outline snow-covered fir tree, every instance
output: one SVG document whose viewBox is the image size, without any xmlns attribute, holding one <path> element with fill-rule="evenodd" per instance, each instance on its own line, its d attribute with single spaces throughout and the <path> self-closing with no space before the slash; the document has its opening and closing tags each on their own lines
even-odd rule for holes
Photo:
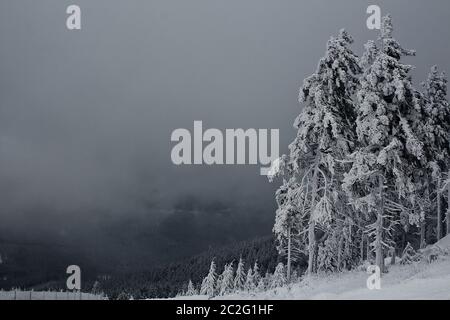
<svg viewBox="0 0 450 320">
<path fill-rule="evenodd" d="M 210 268 L 208 274 L 203 280 L 201 285 L 200 294 L 202 295 L 206 295 L 210 297 L 211 297 L 215 296 L 216 292 L 215 287 L 216 289 L 216 282 L 217 278 L 216 269 L 216 265 L 214 260 L 212 260 L 210 266 Z"/>
<path fill-rule="evenodd" d="M 419 129 L 424 143 L 424 151 L 426 159 L 428 165 L 426 174 L 427 182 L 426 186 L 433 189 L 436 199 L 436 204 L 435 208 L 436 214 L 436 237 L 438 241 L 444 235 L 443 230 L 443 203 L 442 189 L 444 180 L 443 176 L 449 170 L 450 162 L 450 107 L 447 98 L 447 80 L 444 73 L 439 73 L 437 66 L 433 66 L 429 74 L 427 79 L 423 84 L 424 89 L 423 98 L 424 99 L 422 116 L 423 124 Z"/>
<path fill-rule="evenodd" d="M 285 180 L 282 186 L 276 191 L 276 199 L 278 206 L 276 213 L 275 222 L 273 229 L 273 231 L 277 239 L 277 248 L 279 253 L 287 257 L 287 277 L 289 280 L 291 273 L 291 267 L 292 261 L 296 261 L 302 254 L 302 241 L 301 234 L 302 226 L 301 211 L 298 210 L 299 204 L 299 197 L 298 193 L 299 185 L 293 177 L 288 181 Z"/>
<path fill-rule="evenodd" d="M 440 167 L 442 172 L 446 172 L 450 163 L 450 105 L 447 96 L 447 80 L 444 72 L 439 72 L 437 66 L 433 66 L 428 76 L 427 80 L 423 83 L 424 91 L 423 95 L 425 100 L 424 107 L 425 119 L 426 123 L 423 127 L 427 135 L 427 141 L 428 143 L 425 147 L 425 152 L 434 154 L 432 156 Z"/>
<path fill-rule="evenodd" d="M 345 175 L 344 186 L 351 198 L 354 205 L 362 214 L 366 214 L 369 222 L 367 229 L 371 242 L 370 244 L 375 251 L 377 265 L 384 271 L 384 258 L 386 250 L 392 247 L 393 229 L 398 222 L 400 213 L 413 206 L 416 187 L 413 175 L 415 170 L 423 167 L 423 146 L 412 128 L 419 127 L 421 105 L 416 91 L 413 87 L 409 73 L 413 67 L 399 62 L 402 56 L 414 55 L 414 51 L 404 50 L 392 36 L 393 30 L 390 15 L 383 18 L 379 42 L 380 48 L 375 47 L 374 42 L 369 42 L 365 56 L 369 64 L 364 71 L 357 94 L 358 99 L 356 129 L 359 144 L 358 149 L 350 156 L 353 162 L 351 170 Z M 414 211 L 408 211 L 409 215 L 418 214 Z M 411 220 L 421 220 L 410 216 Z"/>
<path fill-rule="evenodd" d="M 190 279 L 187 286 L 187 289 L 185 295 L 188 296 L 193 296 L 198 294 L 198 292 L 196 288 L 194 286 L 192 281 Z"/>
<path fill-rule="evenodd" d="M 254 291 L 256 287 L 255 280 L 252 268 L 250 266 L 249 268 L 246 277 L 245 283 L 244 286 L 244 290 L 249 291 Z"/>
<path fill-rule="evenodd" d="M 239 291 L 244 289 L 244 286 L 246 278 L 244 261 L 243 260 L 241 256 L 240 258 L 237 267 L 235 277 L 233 282 L 233 286 L 235 290 Z"/>
<path fill-rule="evenodd" d="M 258 285 L 259 281 L 260 281 L 261 277 L 259 270 L 259 267 L 257 261 L 255 261 L 253 268 L 253 276 L 255 284 Z"/>
<path fill-rule="evenodd" d="M 290 146 L 290 158 L 283 165 L 280 175 L 287 175 L 280 192 L 294 186 L 295 201 L 291 201 L 286 204 L 282 203 L 277 214 L 279 222 L 275 233 L 286 235 L 292 234 L 292 227 L 291 216 L 298 217 L 296 221 L 300 234 L 304 236 L 299 238 L 309 258 L 308 265 L 308 272 L 313 274 L 317 269 L 317 257 L 319 246 L 326 238 L 333 225 L 338 221 L 337 214 L 346 214 L 347 210 L 345 196 L 340 187 L 339 178 L 345 170 L 346 165 L 344 161 L 345 157 L 354 150 L 354 133 L 355 109 L 352 97 L 358 85 L 358 75 L 361 71 L 357 57 L 350 48 L 353 41 L 346 31 L 342 30 L 337 37 L 332 37 L 328 42 L 325 56 L 320 60 L 316 72 L 305 80 L 299 94 L 299 100 L 303 105 L 302 111 L 295 121 L 294 126 L 298 131 L 295 139 Z"/>
<path fill-rule="evenodd" d="M 233 291 L 234 287 L 234 275 L 233 262 L 230 263 L 225 265 L 224 269 L 220 277 L 221 279 L 220 283 L 218 283 L 218 287 L 219 295 L 224 295 L 229 293 Z"/>
<path fill-rule="evenodd" d="M 285 285 L 287 281 L 286 280 L 285 268 L 283 264 L 283 263 L 280 262 L 276 267 L 273 276 L 272 275 L 271 280 L 270 287 L 272 288 L 281 287 Z"/>
</svg>

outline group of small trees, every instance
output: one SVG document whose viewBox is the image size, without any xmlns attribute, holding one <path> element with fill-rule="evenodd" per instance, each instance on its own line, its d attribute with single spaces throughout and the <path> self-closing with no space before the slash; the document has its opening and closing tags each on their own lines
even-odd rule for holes
<svg viewBox="0 0 450 320">
<path fill-rule="evenodd" d="M 384 271 L 384 259 L 390 251 L 392 255 L 405 251 L 406 235 L 419 238 L 421 248 L 431 239 L 440 239 L 444 234 L 444 208 L 447 201 L 446 232 L 450 234 L 450 182 L 446 175 L 450 168 L 450 108 L 447 99 L 447 79 L 433 67 L 421 93 L 413 87 L 410 71 L 414 68 L 400 61 L 402 57 L 415 55 L 414 51 L 404 50 L 394 38 L 391 17 L 386 15 L 383 19 L 379 39 L 366 43 L 364 55 L 360 58 L 349 48 L 353 41 L 345 30 L 328 40 L 326 54 L 319 62 L 316 72 L 305 80 L 300 90 L 299 100 L 304 106 L 293 126 L 298 130 L 295 140 L 289 145 L 290 155 L 281 157 L 275 176 L 283 177 L 283 183 L 276 193 L 277 208 L 274 232 L 277 236 L 279 252 L 287 256 L 287 278 L 291 277 L 290 264 L 302 253 L 308 256 L 308 274 L 321 270 L 339 270 L 352 267 L 364 260 L 372 260 Z M 445 190 L 448 190 L 448 198 L 445 202 Z M 431 221 L 434 227 L 428 232 Z"/>
<path fill-rule="evenodd" d="M 233 261 L 224 265 L 222 273 L 218 274 L 216 264 L 214 260 L 211 261 L 209 271 L 198 288 L 190 279 L 187 285 L 187 289 L 179 294 L 184 296 L 205 295 L 209 297 L 221 296 L 234 293 L 245 292 L 261 292 L 265 290 L 282 286 L 287 283 L 287 278 L 285 266 L 281 262 L 277 265 L 273 274 L 267 272 L 265 276 L 261 276 L 257 262 L 254 263 L 253 267 L 250 266 L 246 272 L 243 259 L 241 258 L 238 263 L 236 269 L 233 266 Z"/>
</svg>

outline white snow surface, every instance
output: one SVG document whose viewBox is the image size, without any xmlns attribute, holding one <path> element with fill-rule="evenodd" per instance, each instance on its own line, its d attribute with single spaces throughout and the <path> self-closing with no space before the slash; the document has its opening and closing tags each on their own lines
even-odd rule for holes
<svg viewBox="0 0 450 320">
<path fill-rule="evenodd" d="M 440 248 L 440 249 L 445 251 L 450 252 L 450 234 L 441 239 L 432 246 L 436 247 Z"/>
</svg>

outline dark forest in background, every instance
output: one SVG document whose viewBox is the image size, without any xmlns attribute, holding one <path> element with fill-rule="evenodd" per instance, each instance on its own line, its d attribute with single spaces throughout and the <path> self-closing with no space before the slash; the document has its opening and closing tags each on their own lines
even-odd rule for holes
<svg viewBox="0 0 450 320">
<path fill-rule="evenodd" d="M 189 195 L 180 197 L 168 214 L 162 214 L 157 218 L 143 215 L 136 219 L 111 219 L 99 229 L 95 229 L 96 224 L 87 224 L 84 232 L 96 234 L 97 238 L 93 241 L 77 238 L 71 238 L 70 232 L 56 239 L 52 238 L 37 241 L 30 232 L 28 237 L 15 238 L 4 226 L 0 226 L 0 289 L 7 290 L 14 288 L 46 288 L 65 289 L 66 273 L 66 267 L 73 264 L 79 265 L 82 271 L 82 282 L 83 290 L 90 291 L 93 283 L 97 277 L 106 278 L 117 275 L 135 273 L 140 274 L 155 270 L 157 266 L 165 266 L 173 262 L 188 260 L 192 257 L 214 248 L 221 248 L 228 245 L 238 248 L 237 243 L 245 243 L 251 239 L 257 239 L 269 235 L 273 222 L 273 216 L 263 213 L 260 208 L 250 208 L 234 203 L 226 203 L 215 200 L 207 201 Z M 199 273 L 204 276 L 211 260 L 210 255 Z M 188 281 L 186 274 L 181 281 Z M 239 252 L 235 255 L 239 260 Z M 72 243 L 79 243 L 78 247 Z"/>
<path fill-rule="evenodd" d="M 135 272 L 127 272 L 103 273 L 87 262 L 81 267 L 90 271 L 82 272 L 82 292 L 104 293 L 111 299 L 127 299 L 131 297 L 136 299 L 151 298 L 172 297 L 184 289 L 189 279 L 196 283 L 200 282 L 207 273 L 212 259 L 216 262 L 219 267 L 218 271 L 221 272 L 224 265 L 232 261 L 236 263 L 242 256 L 246 269 L 257 261 L 262 275 L 267 272 L 273 272 L 278 262 L 285 259 L 277 254 L 273 235 L 250 240 L 237 242 L 224 246 L 215 246 L 197 255 L 174 262 L 164 263 L 154 266 L 149 266 L 145 271 Z M 73 250 L 65 252 L 62 248 L 52 248 L 60 251 L 56 261 L 46 250 L 37 247 L 33 248 L 21 247 L 13 251 L 19 259 L 11 259 L 9 264 L 0 264 L 0 274 L 9 276 L 2 280 L 2 288 L 7 289 L 18 287 L 23 289 L 46 290 L 65 290 L 65 278 L 61 276 L 64 272 Z M 300 259 L 294 266 L 300 275 L 306 269 L 306 259 Z M 40 279 L 60 279 L 40 283 Z M 32 265 L 39 261 L 38 267 L 35 271 Z M 11 246 L 9 252 L 13 252 Z"/>
</svg>

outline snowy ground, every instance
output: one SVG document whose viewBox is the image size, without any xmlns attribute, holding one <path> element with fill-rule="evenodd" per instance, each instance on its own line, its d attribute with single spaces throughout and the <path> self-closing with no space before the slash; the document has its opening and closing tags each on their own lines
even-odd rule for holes
<svg viewBox="0 0 450 320">
<path fill-rule="evenodd" d="M 0 291 L 0 300 L 101 300 L 105 298 L 103 296 L 86 293 L 73 292 L 45 291 L 23 291 L 19 290 L 5 291 Z"/>
<path fill-rule="evenodd" d="M 429 299 L 450 300 L 450 255 L 441 255 L 431 263 L 424 261 L 409 265 L 397 265 L 389 266 L 389 272 L 381 277 L 381 289 L 368 290 L 366 283 L 368 275 L 364 269 L 338 273 L 316 275 L 311 278 L 306 278 L 300 282 L 284 287 L 257 293 L 240 293 L 214 298 L 218 299 L 333 299 L 347 299 L 351 300 L 366 299 Z M 446 250 L 450 249 L 450 237 L 449 235 L 433 246 Z M 177 299 L 206 299 L 206 296 L 194 296 L 192 297 L 180 297 Z"/>
<path fill-rule="evenodd" d="M 243 295 L 241 298 L 272 299 L 450 299 L 450 259 L 447 258 L 428 265 L 421 263 L 417 265 L 403 266 L 391 266 L 388 274 L 383 275 L 380 290 L 369 290 L 366 285 L 368 275 L 363 271 L 355 271 L 338 274 L 322 275 L 318 275 L 313 278 L 305 280 L 297 284 L 284 288 L 275 289 L 249 296 Z M 223 297 L 229 299 L 240 298 L 239 296 L 235 296 Z"/>
</svg>

